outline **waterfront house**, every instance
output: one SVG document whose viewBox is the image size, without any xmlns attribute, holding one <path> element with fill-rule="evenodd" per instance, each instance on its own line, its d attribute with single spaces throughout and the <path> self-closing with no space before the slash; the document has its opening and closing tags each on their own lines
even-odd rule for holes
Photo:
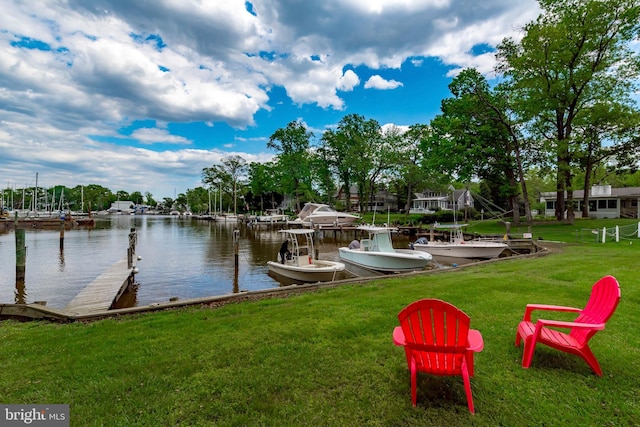
<svg viewBox="0 0 640 427">
<path fill-rule="evenodd" d="M 107 211 L 108 213 L 113 214 L 129 214 L 135 211 L 135 204 L 131 201 L 117 201 L 112 203 L 110 208 Z"/>
<path fill-rule="evenodd" d="M 640 187 L 611 188 L 611 185 L 597 185 L 590 188 L 589 195 L 588 210 L 590 218 L 638 218 L 638 203 L 640 200 Z M 544 192 L 540 194 L 540 201 L 545 204 L 545 216 L 554 217 L 557 198 L 557 192 Z M 582 206 L 584 194 L 584 190 L 573 190 L 574 209 L 576 218 L 582 217 Z"/>
<path fill-rule="evenodd" d="M 430 190 L 425 190 L 424 192 L 415 194 L 416 197 L 412 200 L 412 206 L 410 210 L 410 214 L 429 214 L 439 210 L 461 210 L 468 207 L 474 208 L 474 200 L 469 189 L 459 189 L 453 191 L 453 198 L 455 198 L 455 207 L 452 202 L 452 193 L 435 192 Z"/>
</svg>

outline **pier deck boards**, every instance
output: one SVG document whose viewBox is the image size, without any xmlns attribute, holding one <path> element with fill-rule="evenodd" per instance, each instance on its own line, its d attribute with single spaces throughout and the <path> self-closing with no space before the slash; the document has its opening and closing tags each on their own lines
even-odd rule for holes
<svg viewBox="0 0 640 427">
<path fill-rule="evenodd" d="M 80 314 L 85 314 L 108 310 L 121 291 L 128 283 L 128 279 L 131 274 L 132 269 L 128 268 L 128 261 L 126 258 L 118 261 L 83 289 L 63 310 Z"/>
</svg>

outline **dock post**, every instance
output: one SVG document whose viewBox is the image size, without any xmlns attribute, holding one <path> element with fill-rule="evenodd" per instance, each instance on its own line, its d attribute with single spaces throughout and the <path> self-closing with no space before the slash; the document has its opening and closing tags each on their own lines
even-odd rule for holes
<svg viewBox="0 0 640 427">
<path fill-rule="evenodd" d="M 16 260 L 16 281 L 20 281 L 24 282 L 25 277 L 26 263 L 26 254 L 25 233 L 25 229 L 16 228 L 15 231 Z"/>
<path fill-rule="evenodd" d="M 234 228 L 233 232 L 234 254 L 234 284 L 233 282 L 234 293 L 239 292 L 239 285 L 238 281 L 239 273 L 239 230 Z"/>
<path fill-rule="evenodd" d="M 59 245 L 60 251 L 64 251 L 64 244 L 65 224 L 65 216 L 64 212 L 61 212 L 60 217 L 60 230 Z"/>
<path fill-rule="evenodd" d="M 313 236 L 314 252 L 314 259 L 318 260 L 319 258 L 318 238 L 319 232 L 319 225 L 316 225 L 315 227 L 315 231 Z"/>
<path fill-rule="evenodd" d="M 131 228 L 130 230 L 129 237 L 129 245 L 127 251 L 127 264 L 130 270 L 133 266 L 133 257 L 135 253 L 135 248 L 137 241 L 137 233 L 135 228 Z"/>
</svg>

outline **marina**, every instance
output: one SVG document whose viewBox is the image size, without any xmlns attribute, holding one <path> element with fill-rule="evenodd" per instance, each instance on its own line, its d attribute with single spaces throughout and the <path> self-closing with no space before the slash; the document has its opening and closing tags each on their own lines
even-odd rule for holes
<svg viewBox="0 0 640 427">
<path fill-rule="evenodd" d="M 47 307 L 61 309 L 65 307 L 88 285 L 126 256 L 129 229 L 135 228 L 138 234 L 136 253 L 143 258 L 138 263 L 139 272 L 134 278 L 140 285 L 134 295 L 130 296 L 132 306 L 155 304 L 175 299 L 180 300 L 275 288 L 284 284 L 268 275 L 267 261 L 275 261 L 284 237 L 277 230 L 250 226 L 239 222 L 200 221 L 172 216 L 128 216 L 119 215 L 103 218 L 96 217 L 95 227 L 66 230 L 64 250 L 60 250 L 58 229 L 29 229 L 26 233 L 26 273 L 24 283 L 16 283 L 14 230 L 10 230 L 0 235 L 0 303 L 32 303 L 36 301 L 46 301 Z M 338 243 L 331 232 L 319 240 L 317 247 L 319 259 L 336 260 Z M 239 233 L 237 252 L 238 267 L 236 272 L 233 236 L 235 228 Z M 346 272 L 340 272 L 335 279 L 343 279 L 351 276 Z"/>
<path fill-rule="evenodd" d="M 95 227 L 66 230 L 64 250 L 59 243 L 59 234 L 57 230 L 35 229 L 26 230 L 26 273 L 23 280 L 17 279 L 14 260 L 16 256 L 14 230 L 9 230 L 0 234 L 0 304 L 42 304 L 48 310 L 87 315 L 112 308 L 121 309 L 147 306 L 157 306 L 189 300 L 219 298 L 278 289 L 290 286 L 292 281 L 269 273 L 268 262 L 276 260 L 284 238 L 277 228 L 252 225 L 241 222 L 201 221 L 173 216 L 117 215 L 104 218 L 96 217 Z M 318 260 L 339 261 L 338 250 L 359 235 L 355 227 L 340 227 L 317 230 L 315 250 Z M 133 267 L 124 261 L 129 243 L 129 231 L 135 228 L 137 236 L 136 254 L 143 258 L 137 262 L 134 276 Z M 348 267 L 337 273 L 334 280 L 339 281 L 373 275 Z M 399 233 L 393 235 L 393 245 L 397 248 L 407 248 L 411 240 L 410 235 Z M 436 261 L 433 268 L 448 268 Z"/>
</svg>

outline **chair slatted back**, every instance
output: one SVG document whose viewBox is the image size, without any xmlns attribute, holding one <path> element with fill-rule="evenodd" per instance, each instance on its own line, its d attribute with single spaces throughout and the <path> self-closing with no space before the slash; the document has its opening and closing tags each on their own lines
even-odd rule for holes
<svg viewBox="0 0 640 427">
<path fill-rule="evenodd" d="M 591 295 L 585 307 L 573 322 L 579 323 L 606 323 L 615 312 L 621 296 L 620 287 L 618 281 L 612 276 L 605 276 L 598 281 L 593 285 Z M 576 339 L 582 344 L 586 344 L 591 337 L 598 331 L 596 330 L 572 329 L 570 335 Z"/>
<path fill-rule="evenodd" d="M 424 371 L 456 374 L 460 372 L 462 362 L 467 350 L 470 318 L 463 312 L 449 303 L 435 299 L 424 299 L 412 303 L 399 313 L 398 317 L 409 349 L 419 369 Z"/>
</svg>

